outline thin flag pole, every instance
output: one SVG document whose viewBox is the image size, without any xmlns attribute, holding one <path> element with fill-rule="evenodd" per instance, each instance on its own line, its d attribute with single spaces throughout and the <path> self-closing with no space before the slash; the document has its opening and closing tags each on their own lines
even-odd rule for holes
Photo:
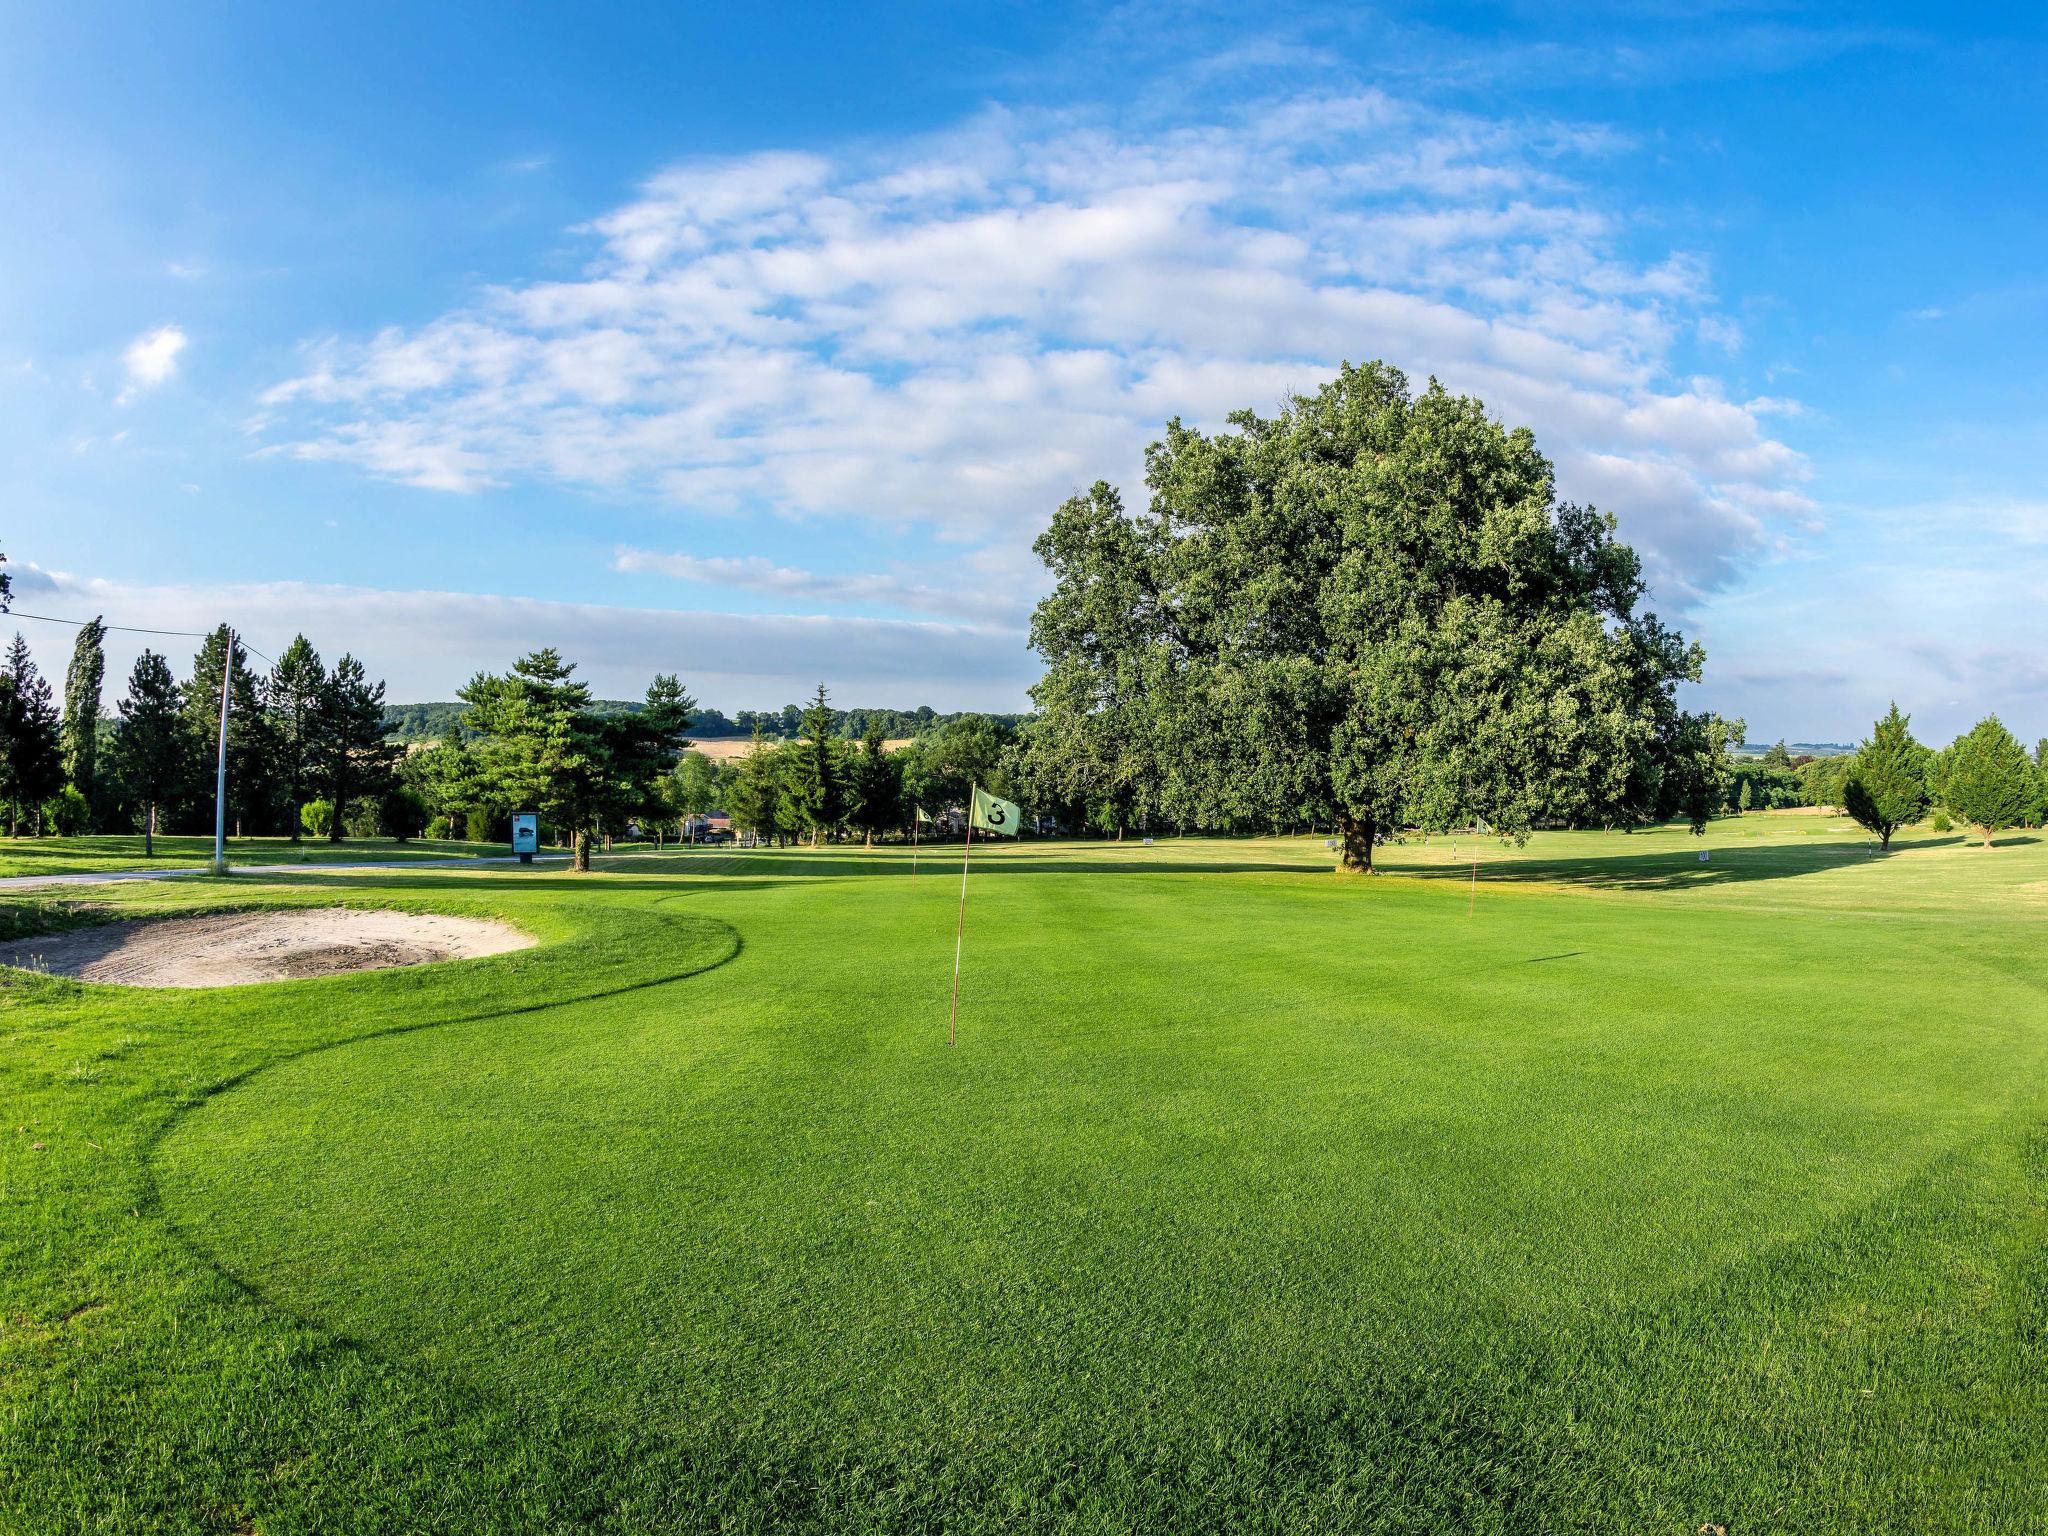
<svg viewBox="0 0 2048 1536">
<path fill-rule="evenodd" d="M 913 887 L 917 876 L 918 856 L 918 844 L 919 824 L 921 820 L 921 807 L 914 807 L 913 822 L 913 868 L 912 875 Z"/>
<path fill-rule="evenodd" d="M 1468 918 L 1473 916 L 1476 905 L 1476 882 L 1478 866 L 1478 861 L 1475 856 L 1472 867 L 1470 894 L 1468 898 Z"/>
<path fill-rule="evenodd" d="M 956 923 L 956 958 L 953 985 L 951 1015 L 949 1019 L 949 1048 L 957 1044 L 957 1011 L 964 928 L 964 914 L 967 891 L 968 865 L 971 849 L 973 826 L 973 790 L 971 786 L 966 843 L 963 852 L 962 880 L 958 919 Z"/>
</svg>

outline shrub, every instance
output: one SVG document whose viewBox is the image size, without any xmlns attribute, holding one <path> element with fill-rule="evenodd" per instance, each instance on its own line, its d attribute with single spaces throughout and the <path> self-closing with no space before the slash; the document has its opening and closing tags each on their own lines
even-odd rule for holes
<svg viewBox="0 0 2048 1536">
<path fill-rule="evenodd" d="M 425 829 L 424 836 L 430 840 L 452 840 L 455 835 L 454 825 L 447 815 L 436 815 L 429 820 Z"/>
<path fill-rule="evenodd" d="M 83 794 L 73 785 L 67 784 L 43 806 L 43 814 L 46 825 L 56 834 L 62 836 L 76 836 L 88 830 L 91 819 L 90 805 Z"/>
<path fill-rule="evenodd" d="M 315 837 L 327 837 L 334 826 L 334 806 L 331 800 L 317 799 L 304 804 L 300 809 L 300 823 L 306 832 Z"/>
<path fill-rule="evenodd" d="M 399 784 L 384 795 L 379 808 L 379 819 L 385 834 L 401 842 L 420 835 L 428 820 L 428 807 L 424 798 L 411 788 Z"/>
<path fill-rule="evenodd" d="M 1946 812 L 1937 812 L 1933 818 L 1931 825 L 1933 830 L 1938 833 L 1947 833 L 1953 830 L 1953 824 Z"/>
</svg>

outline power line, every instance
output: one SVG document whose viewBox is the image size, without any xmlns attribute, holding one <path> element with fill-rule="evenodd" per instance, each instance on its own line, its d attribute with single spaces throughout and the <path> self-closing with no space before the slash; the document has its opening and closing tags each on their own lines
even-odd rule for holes
<svg viewBox="0 0 2048 1536">
<path fill-rule="evenodd" d="M 211 637 L 214 631 L 192 632 L 101 623 L 100 627 L 106 631 L 206 639 Z M 10 609 L 3 612 L 5 617 L 57 623 L 82 628 L 94 622 L 40 615 Z M 228 627 L 246 651 L 275 666 L 275 661 L 248 643 L 245 635 Z"/>
<path fill-rule="evenodd" d="M 193 632 L 146 628 L 101 623 L 101 628 L 112 631 L 195 638 L 208 638 L 212 632 Z M 17 610 L 4 610 L 6 617 L 58 623 L 82 628 L 94 622 L 31 614 Z"/>
</svg>

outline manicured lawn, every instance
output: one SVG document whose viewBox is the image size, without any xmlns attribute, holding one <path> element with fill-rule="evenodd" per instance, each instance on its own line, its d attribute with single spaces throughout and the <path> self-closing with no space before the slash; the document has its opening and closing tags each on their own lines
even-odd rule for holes
<svg viewBox="0 0 2048 1536">
<path fill-rule="evenodd" d="M 145 858 L 141 834 L 96 836 L 0 838 L 0 877 L 73 873 L 208 864 L 213 856 L 212 836 L 158 836 L 153 858 Z M 230 866 L 305 862 L 322 863 L 445 858 L 508 854 L 508 845 L 414 840 L 401 843 L 389 838 L 349 838 L 338 844 L 310 837 L 295 845 L 283 838 L 230 838 L 226 844 Z"/>
<path fill-rule="evenodd" d="M 1838 821 L 1753 817 L 1686 834 L 1543 835 L 1522 850 L 1439 840 L 1387 849 L 1387 878 L 1333 877 L 1319 839 L 978 849 L 957 1050 L 945 1046 L 959 849 L 875 852 L 634 854 L 581 879 L 559 868 L 306 876 L 93 893 L 118 912 L 340 899 L 504 916 L 544 942 L 500 959 L 210 993 L 119 993 L 15 972 L 0 1013 L 0 1528 L 12 1531 L 1229 1530 L 1816 1532 L 2037 1530 L 2048 1477 L 2047 842 L 2019 833 L 1988 854 L 1920 829 L 1884 860 Z"/>
</svg>

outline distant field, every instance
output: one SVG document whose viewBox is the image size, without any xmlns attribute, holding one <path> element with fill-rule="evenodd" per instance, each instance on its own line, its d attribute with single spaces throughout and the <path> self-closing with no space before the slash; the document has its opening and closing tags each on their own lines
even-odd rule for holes
<svg viewBox="0 0 2048 1536">
<path fill-rule="evenodd" d="M 1320 838 L 979 846 L 969 895 L 958 1048 L 945 1045 L 960 849 L 815 850 L 633 854 L 580 879 L 557 866 L 109 890 L 104 910 L 135 916 L 231 903 L 379 903 L 506 920 L 542 942 L 500 958 L 213 992 L 139 994 L 10 972 L 0 1018 L 0 1528 L 10 1532 L 897 1531 L 1892 1532 L 2038 1532 L 2048 1472 L 2048 1028 L 2048 841 L 2020 832 L 1990 851 L 1915 828 L 1881 859 L 1839 818 L 1750 816 L 1688 833 L 1542 834 L 1520 850 L 1463 837 L 1388 846 L 1382 878 L 1335 876 Z"/>
<path fill-rule="evenodd" d="M 211 836 L 157 836 L 154 860 L 143 857 L 144 839 L 137 835 L 0 839 L 0 877 L 71 873 L 162 866 L 206 864 L 212 859 L 213 843 Z M 283 838 L 231 838 L 226 845 L 230 865 L 308 862 L 319 863 L 463 857 L 509 853 L 507 845 L 413 840 L 403 843 L 387 838 L 348 839 L 339 844 L 309 838 L 295 845 Z"/>
<path fill-rule="evenodd" d="M 727 761 L 745 757 L 751 747 L 751 737 L 733 737 L 691 741 L 691 748 L 714 761 Z M 901 750 L 911 744 L 913 738 L 895 738 L 884 741 L 884 749 L 892 752 Z"/>
</svg>

